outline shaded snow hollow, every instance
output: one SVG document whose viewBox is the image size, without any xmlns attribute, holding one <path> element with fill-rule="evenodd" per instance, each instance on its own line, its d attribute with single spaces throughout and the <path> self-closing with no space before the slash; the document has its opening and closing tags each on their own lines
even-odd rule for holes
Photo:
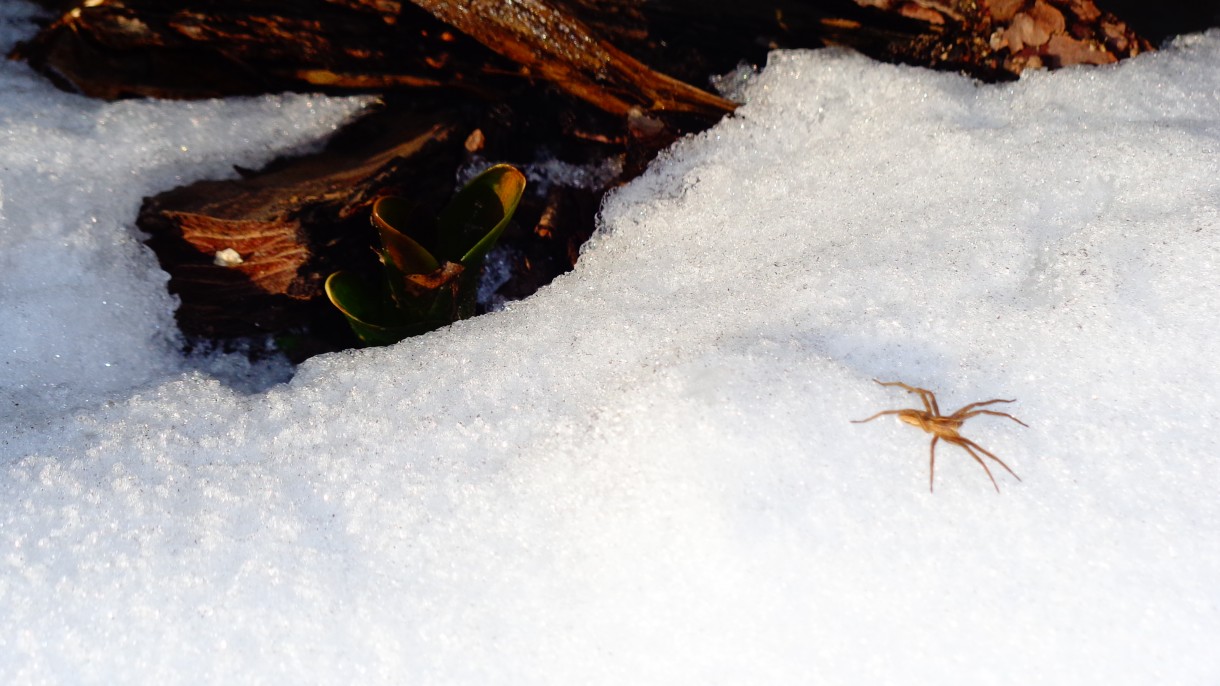
<svg viewBox="0 0 1220 686">
<path fill-rule="evenodd" d="M 0 683 L 749 683 L 1206 684 L 1220 680 L 1220 451 L 1217 440 L 1220 267 L 1220 32 L 1112 67 L 1035 74 L 1001 87 L 831 51 L 774 54 L 766 71 L 743 86 L 748 105 L 707 133 L 685 140 L 605 204 L 601 227 L 576 270 L 524 302 L 393 347 L 314 358 L 270 392 L 245 396 L 178 358 L 164 276 L 131 225 L 141 196 L 316 142 L 362 106 L 361 101 L 287 96 L 192 103 L 96 102 L 56 92 L 18 63 L 0 63 Z M 928 436 L 889 417 L 858 426 L 848 420 L 915 404 L 913 396 L 873 384 L 874 376 L 934 388 L 946 408 L 1002 396 L 1029 429 L 995 416 L 972 419 L 963 432 L 1006 460 L 1024 481 L 996 469 L 1002 495 L 959 448 L 940 448 L 935 495 L 927 491 Z M 0 30 L 7 43 L 30 29 L 11 8 Z"/>
</svg>

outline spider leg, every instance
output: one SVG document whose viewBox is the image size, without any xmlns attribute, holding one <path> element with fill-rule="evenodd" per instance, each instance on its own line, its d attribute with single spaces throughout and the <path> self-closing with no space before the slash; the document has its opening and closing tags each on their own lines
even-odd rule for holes
<svg viewBox="0 0 1220 686">
<path fill-rule="evenodd" d="M 921 398 L 926 410 L 934 416 L 940 416 L 940 414 L 934 394 L 930 391 L 926 389 L 911 386 L 902 382 L 897 381 L 891 382 L 884 382 L 874 379 L 874 381 L 880 385 L 889 387 L 896 386 L 908 391 L 916 394 Z"/>
<path fill-rule="evenodd" d="M 939 436 L 934 436 L 930 444 L 930 474 L 929 478 L 930 492 L 934 492 L 934 480 L 935 458 L 935 447 L 940 438 Z"/>
<path fill-rule="evenodd" d="M 963 447 L 968 447 L 976 449 L 995 461 L 1003 467 L 1019 481 L 1021 481 L 1020 477 L 1013 472 L 1001 459 L 972 441 L 964 438 L 959 438 L 962 442 Z"/>
<path fill-rule="evenodd" d="M 921 398 L 933 416 L 940 417 L 941 415 L 936 398 L 934 393 L 925 389 L 919 389 Z"/>
<path fill-rule="evenodd" d="M 886 411 L 879 412 L 865 419 L 859 420 L 849 420 L 853 423 L 864 423 L 885 415 L 899 414 L 904 410 L 888 410 Z"/>
<path fill-rule="evenodd" d="M 1002 412 L 987 410 L 976 410 L 959 415 L 955 414 L 955 416 L 962 420 L 981 414 L 996 416 L 1006 417 L 1028 428 L 1028 425 L 1010 414 Z"/>
<path fill-rule="evenodd" d="M 962 407 L 949 416 L 957 417 L 974 408 L 989 405 L 996 403 L 1008 403 L 1015 402 L 1015 399 L 1010 400 L 1000 399 L 994 399 L 986 401 L 971 403 Z"/>
<path fill-rule="evenodd" d="M 974 459 L 982 466 L 993 484 L 994 489 L 999 493 L 998 485 L 986 464 L 970 447 L 971 443 L 965 439 L 954 440 L 952 439 L 946 439 L 953 443 L 962 447 Z M 978 447 L 976 444 L 974 447 Z"/>
</svg>

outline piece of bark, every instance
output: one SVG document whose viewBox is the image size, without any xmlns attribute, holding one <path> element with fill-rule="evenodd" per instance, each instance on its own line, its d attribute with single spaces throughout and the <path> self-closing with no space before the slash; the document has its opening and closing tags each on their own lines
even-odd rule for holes
<svg viewBox="0 0 1220 686">
<path fill-rule="evenodd" d="M 111 99 L 130 95 L 187 98 L 286 90 L 376 90 L 448 87 L 475 90 L 491 100 L 498 98 L 497 78 L 539 78 L 612 114 L 623 115 L 633 107 L 695 114 L 710 122 L 734 108 L 733 103 L 653 70 L 601 38 L 561 6 L 538 0 L 519 2 L 450 3 L 420 0 L 414 4 L 389 1 L 338 0 L 163 3 L 159 0 L 90 0 L 67 12 L 30 42 L 19 46 L 11 56 L 28 60 L 33 66 L 90 96 Z"/>
<path fill-rule="evenodd" d="M 451 112 L 435 117 L 404 117 L 388 112 L 369 116 L 358 129 L 320 153 L 281 162 L 241 179 L 197 182 L 146 199 L 137 221 L 170 277 L 169 289 L 182 299 L 177 318 L 183 333 L 214 338 L 229 338 L 281 332 L 313 324 L 325 279 L 333 270 L 366 268 L 373 260 L 367 210 L 381 193 L 409 192 L 416 198 L 448 196 L 453 178 L 443 171 L 457 166 L 463 133 Z M 216 253 L 233 249 L 240 257 L 240 263 L 223 267 Z"/>
<path fill-rule="evenodd" d="M 734 109 L 736 104 L 653 70 L 595 34 L 590 28 L 562 6 L 539 0 L 415 0 L 415 4 L 534 75 L 613 115 L 625 116 L 632 110 L 688 113 L 714 120 Z"/>
<path fill-rule="evenodd" d="M 9 57 L 23 59 L 61 84 L 93 97 L 112 99 L 134 95 L 164 98 L 201 98 L 280 91 L 339 91 L 445 87 L 478 90 L 485 75 L 512 70 L 512 66 L 409 3 L 350 0 L 201 0 L 167 3 L 162 0 L 88 0 L 67 11 L 32 40 L 18 45 Z"/>
<path fill-rule="evenodd" d="M 1014 78 L 1027 68 L 1057 68 L 1081 64 L 1106 64 L 1152 50 L 1152 45 L 1115 16 L 1100 9 L 1093 0 L 857 0 L 860 4 L 926 21 L 936 32 L 904 44 L 895 42 L 889 53 L 897 60 L 934 67 L 960 69 L 977 75 L 991 73 L 997 78 Z"/>
</svg>

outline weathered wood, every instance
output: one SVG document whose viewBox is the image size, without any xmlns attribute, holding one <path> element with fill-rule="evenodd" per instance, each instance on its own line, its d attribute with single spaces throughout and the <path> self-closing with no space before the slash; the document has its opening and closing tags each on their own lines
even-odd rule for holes
<svg viewBox="0 0 1220 686">
<path fill-rule="evenodd" d="M 320 153 L 281 162 L 241 179 L 199 182 L 147 198 L 137 220 L 170 277 L 169 289 L 182 299 L 177 321 L 186 334 L 220 338 L 275 333 L 309 325 L 316 312 L 311 305 L 321 297 L 323 280 L 333 271 L 371 261 L 367 211 L 378 195 L 389 192 L 409 192 L 420 199 L 448 195 L 453 179 L 446 171 L 457 165 L 464 131 L 451 112 L 429 117 L 406 117 L 384 112 L 372 115 Z M 226 267 L 216 254 L 235 250 L 241 261 Z"/>
<path fill-rule="evenodd" d="M 131 95 L 170 98 L 200 98 L 287 90 L 326 91 L 435 87 L 477 88 L 482 73 L 512 70 L 510 65 L 412 5 L 386 0 L 198 0 L 168 3 L 161 0 L 90 0 L 70 9 L 26 44 L 19 45 L 10 56 L 23 59 L 61 83 L 93 97 L 112 99 Z"/>
<path fill-rule="evenodd" d="M 386 0 L 330 0 L 163 3 L 159 0 L 92 0 L 69 11 L 12 55 L 90 96 L 111 99 L 128 95 L 186 98 L 284 90 L 374 90 L 448 87 L 475 90 L 493 101 L 498 95 L 497 80 L 539 78 L 610 113 L 623 115 L 633 107 L 694 113 L 711 121 L 734 108 L 731 102 L 654 71 L 604 40 L 560 6 L 539 0 L 512 3 L 456 4 L 418 0 L 417 6 Z"/>
<path fill-rule="evenodd" d="M 704 83 L 687 67 L 692 63 L 726 69 L 726 59 L 759 59 L 759 49 L 845 43 L 879 58 L 963 71 L 982 78 L 1013 77 L 1025 68 L 1107 63 L 1151 48 L 1122 21 L 1097 7 L 1094 0 L 825 0 L 776 0 L 766 3 L 742 3 L 735 0 L 465 0 L 194 0 L 169 4 L 159 0 L 92 0 L 78 4 L 13 54 L 83 93 L 106 98 L 134 95 L 200 97 L 281 90 L 374 90 L 448 87 L 477 90 L 494 98 L 503 77 L 542 79 L 609 112 L 621 114 L 631 109 L 693 112 L 712 119 L 732 106 L 699 87 Z"/>
<path fill-rule="evenodd" d="M 1015 77 L 1028 68 L 1056 68 L 1082 64 L 1102 64 L 1114 62 L 1153 49 L 1150 43 L 1136 34 L 1127 24 L 1108 12 L 1102 11 L 1093 0 L 858 0 L 860 4 L 925 22 L 933 31 L 905 44 L 894 44 L 890 54 L 896 60 L 938 68 L 948 68 L 982 76 Z"/>
<path fill-rule="evenodd" d="M 695 114 L 713 120 L 735 108 L 733 103 L 653 70 L 603 39 L 565 8 L 542 0 L 414 0 L 417 4 L 445 23 L 472 37 L 490 49 L 520 66 L 524 70 L 609 113 L 624 117 L 635 108 L 645 111 L 674 111 Z"/>
</svg>

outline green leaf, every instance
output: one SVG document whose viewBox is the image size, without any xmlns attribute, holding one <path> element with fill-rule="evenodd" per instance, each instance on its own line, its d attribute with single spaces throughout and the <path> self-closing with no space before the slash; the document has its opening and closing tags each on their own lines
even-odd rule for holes
<svg viewBox="0 0 1220 686">
<path fill-rule="evenodd" d="M 526 180 L 522 173 L 510 165 L 502 165 L 491 167 L 471 180 L 451 201 L 438 218 L 439 233 L 436 253 L 440 260 L 459 262 L 468 268 L 478 268 L 484 256 L 494 245 L 515 211 L 523 194 Z"/>
<path fill-rule="evenodd" d="M 519 204 L 525 185 L 525 176 L 510 165 L 495 165 L 473 179 L 452 199 L 435 223 L 437 248 L 435 256 L 418 241 L 432 237 L 432 222 L 419 223 L 408 200 L 384 196 L 373 205 L 372 221 L 382 240 L 380 255 L 386 281 L 376 288 L 353 274 L 337 271 L 326 280 L 325 290 L 332 303 L 343 313 L 355 333 L 365 345 L 389 345 L 409 336 L 425 333 L 473 315 L 482 260 L 498 239 Z"/>
<path fill-rule="evenodd" d="M 382 294 L 355 275 L 347 272 L 337 272 L 330 275 L 325 283 L 325 290 L 329 299 L 346 317 L 353 331 L 364 344 L 372 346 L 390 345 L 410 336 L 423 334 L 449 324 L 447 320 L 408 321 L 404 318 Z"/>
<path fill-rule="evenodd" d="M 410 225 L 412 205 L 407 201 L 397 197 L 382 197 L 374 204 L 371 216 L 372 223 L 378 230 L 384 249 L 382 255 L 388 266 L 392 266 L 403 274 L 425 274 L 433 272 L 439 267 L 439 263 L 433 255 L 413 238 L 404 233 L 405 228 Z"/>
</svg>

